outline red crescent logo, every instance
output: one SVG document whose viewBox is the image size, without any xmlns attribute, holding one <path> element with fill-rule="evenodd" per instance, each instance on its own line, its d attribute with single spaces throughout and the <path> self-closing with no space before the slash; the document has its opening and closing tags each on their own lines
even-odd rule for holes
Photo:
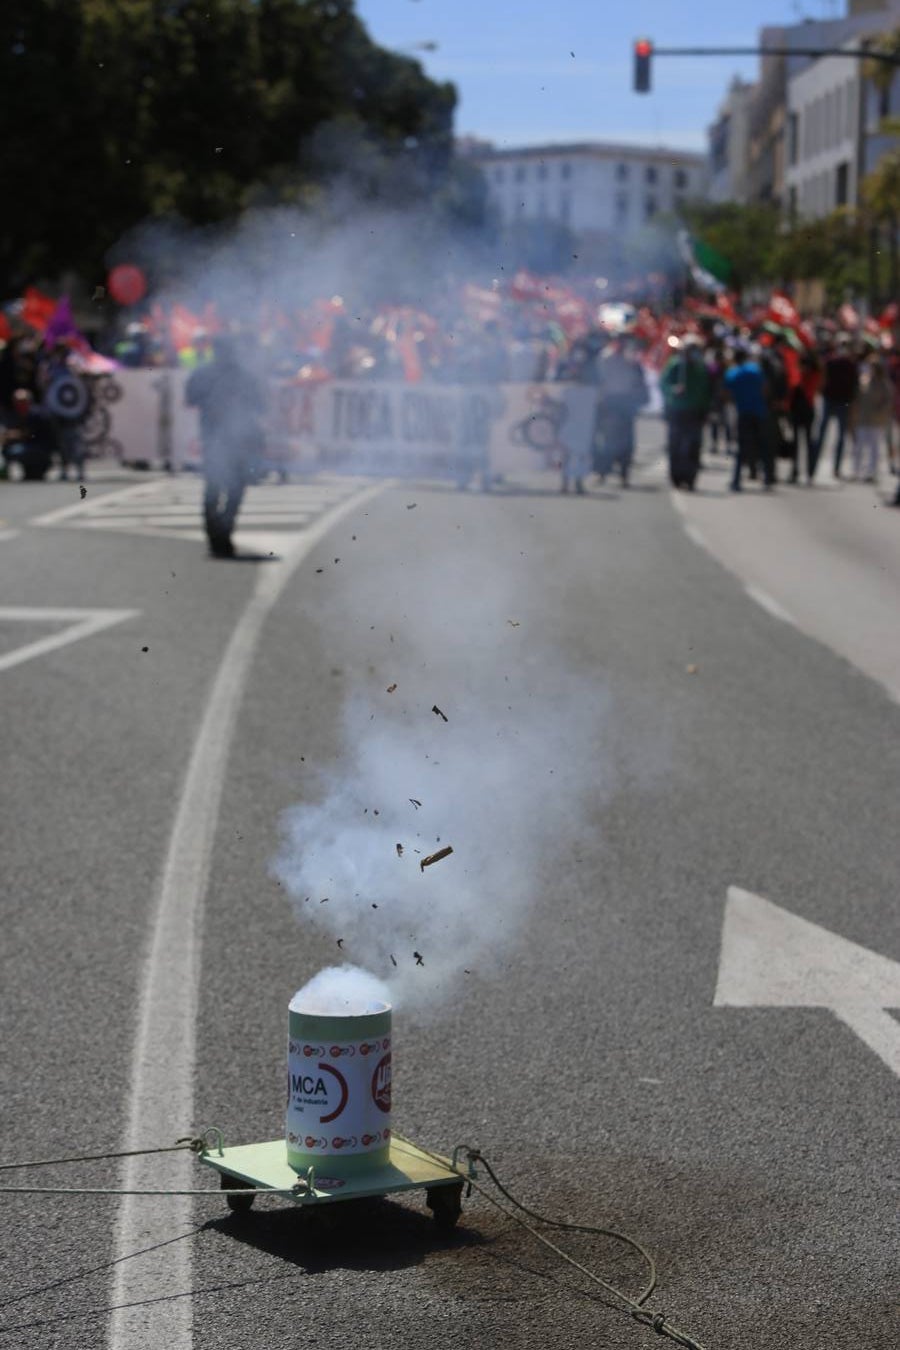
<svg viewBox="0 0 900 1350">
<path fill-rule="evenodd" d="M 338 1070 L 324 1062 L 319 1062 L 319 1071 L 331 1073 L 337 1080 L 342 1094 L 337 1108 L 329 1114 L 320 1117 L 320 1123 L 329 1123 L 338 1117 L 346 1107 L 349 1094 L 347 1083 L 344 1077 Z"/>
</svg>

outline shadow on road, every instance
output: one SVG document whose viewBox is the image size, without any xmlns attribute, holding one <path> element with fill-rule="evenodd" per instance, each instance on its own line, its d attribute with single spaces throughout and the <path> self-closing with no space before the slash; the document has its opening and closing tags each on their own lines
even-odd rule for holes
<svg viewBox="0 0 900 1350">
<path fill-rule="evenodd" d="M 439 1233 L 430 1216 L 385 1198 L 325 1205 L 315 1210 L 293 1207 L 288 1209 L 256 1210 L 246 1214 L 232 1214 L 205 1224 L 206 1231 L 213 1231 L 316 1275 L 335 1269 L 363 1271 L 395 1271 L 419 1265 L 430 1253 L 481 1245 L 480 1236 L 461 1225 L 449 1235 Z"/>
</svg>

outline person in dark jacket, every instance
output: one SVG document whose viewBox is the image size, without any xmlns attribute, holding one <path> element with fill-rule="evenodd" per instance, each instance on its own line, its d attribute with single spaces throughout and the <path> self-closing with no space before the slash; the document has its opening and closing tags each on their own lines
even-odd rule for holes
<svg viewBox="0 0 900 1350">
<path fill-rule="evenodd" d="M 668 451 L 670 476 L 673 486 L 693 490 L 700 463 L 700 455 L 703 429 L 712 398 L 711 380 L 705 364 L 700 340 L 689 334 L 683 341 L 674 340 L 675 352 L 663 370 L 660 381 L 668 429 Z"/>
<path fill-rule="evenodd" d="M 247 483 L 251 481 L 260 451 L 265 400 L 263 385 L 240 361 L 234 337 L 217 337 L 213 343 L 213 360 L 193 371 L 185 386 L 185 403 L 199 412 L 205 483 L 204 504 L 204 521 L 211 554 L 216 557 L 234 557 L 231 534 Z"/>
<path fill-rule="evenodd" d="M 828 427 L 833 418 L 837 422 L 838 438 L 834 453 L 833 467 L 834 477 L 840 479 L 845 438 L 852 406 L 857 396 L 859 384 L 858 368 L 846 339 L 840 339 L 836 349 L 825 361 L 822 391 L 823 405 L 822 418 L 816 442 L 816 461 L 821 453 Z"/>
</svg>

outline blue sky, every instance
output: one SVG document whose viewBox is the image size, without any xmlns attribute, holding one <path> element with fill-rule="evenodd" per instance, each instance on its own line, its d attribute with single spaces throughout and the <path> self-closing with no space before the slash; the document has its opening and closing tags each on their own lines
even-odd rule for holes
<svg viewBox="0 0 900 1350">
<path fill-rule="evenodd" d="M 430 76 L 455 82 L 460 96 L 456 121 L 457 134 L 475 134 L 505 145 L 572 139 L 603 139 L 666 144 L 693 149 L 705 148 L 705 131 L 734 72 L 750 78 L 756 73 L 753 58 L 659 58 L 653 65 L 653 93 L 639 96 L 632 92 L 632 41 L 645 34 L 660 45 L 751 45 L 763 23 L 794 23 L 803 17 L 836 17 L 844 12 L 843 0 L 762 0 L 738 6 L 726 0 L 412 0 L 357 0 L 357 10 L 376 42 L 418 56 Z M 414 50 L 421 42 L 437 42 L 438 50 L 432 53 Z"/>
</svg>

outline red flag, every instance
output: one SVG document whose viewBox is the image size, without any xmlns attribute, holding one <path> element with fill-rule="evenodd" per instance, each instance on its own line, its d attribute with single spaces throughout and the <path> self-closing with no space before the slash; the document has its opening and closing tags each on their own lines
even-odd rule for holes
<svg viewBox="0 0 900 1350">
<path fill-rule="evenodd" d="M 772 321 L 786 327 L 795 329 L 801 324 L 801 318 L 792 301 L 782 292 L 776 291 L 771 295 L 768 311 L 768 318 Z"/>
<path fill-rule="evenodd" d="M 33 328 L 42 333 L 46 330 L 47 326 L 57 307 L 56 301 L 42 293 L 36 287 L 26 287 L 20 314 L 23 321 Z"/>
<path fill-rule="evenodd" d="M 859 328 L 860 324 L 860 316 L 853 306 L 846 302 L 839 307 L 838 316 L 839 321 L 844 328 L 850 330 L 855 330 Z"/>
<path fill-rule="evenodd" d="M 199 317 L 180 304 L 173 304 L 170 319 L 170 341 L 177 351 L 181 351 L 192 346 L 198 330 L 202 329 L 203 325 Z"/>
<path fill-rule="evenodd" d="M 731 295 L 721 292 L 717 295 L 715 305 L 720 315 L 730 323 L 737 324 L 740 322 L 739 317 L 735 309 Z"/>
<path fill-rule="evenodd" d="M 878 322 L 879 326 L 884 329 L 891 329 L 900 319 L 900 306 L 897 301 L 889 303 L 879 317 Z"/>
<path fill-rule="evenodd" d="M 12 336 L 12 329 L 5 314 L 0 311 L 0 341 L 5 342 L 9 341 Z"/>
</svg>

